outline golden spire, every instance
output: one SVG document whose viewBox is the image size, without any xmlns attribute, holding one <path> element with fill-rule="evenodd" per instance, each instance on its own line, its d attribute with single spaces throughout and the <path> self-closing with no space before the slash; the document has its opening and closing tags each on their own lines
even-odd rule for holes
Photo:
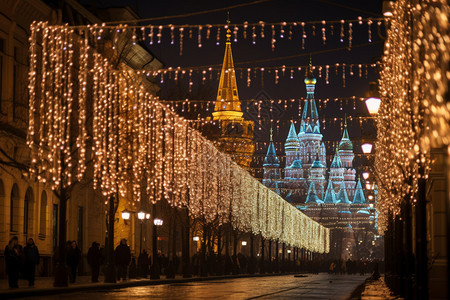
<svg viewBox="0 0 450 300">
<path fill-rule="evenodd" d="M 241 104 L 239 100 L 237 85 L 231 46 L 231 32 L 228 27 L 226 34 L 226 44 L 224 57 L 218 90 L 216 102 L 213 114 L 213 119 L 225 119 L 238 120 L 242 119 L 243 112 L 241 110 Z M 230 25 L 229 15 L 228 14 L 227 24 Z"/>
</svg>

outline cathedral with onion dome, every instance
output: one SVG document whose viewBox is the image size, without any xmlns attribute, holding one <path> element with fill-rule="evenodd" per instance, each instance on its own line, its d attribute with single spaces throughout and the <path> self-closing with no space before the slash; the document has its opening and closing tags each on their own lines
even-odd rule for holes
<svg viewBox="0 0 450 300">
<path fill-rule="evenodd" d="M 333 154 L 333 160 L 328 168 L 326 158 L 326 149 L 320 127 L 320 121 L 314 96 L 316 80 L 313 75 L 311 63 L 305 81 L 307 96 L 303 109 L 299 129 L 292 121 L 284 147 L 285 155 L 285 167 L 281 166 L 272 139 L 272 130 L 268 149 L 263 164 L 264 173 L 263 184 L 272 189 L 311 218 L 332 229 L 332 246 L 335 257 L 345 259 L 357 258 L 355 251 L 356 244 L 359 240 L 358 234 L 360 228 L 373 229 L 377 226 L 374 211 L 365 198 L 365 194 L 360 179 L 356 177 L 356 171 L 353 165 L 354 154 L 346 123 L 344 127 L 341 139 Z"/>
</svg>

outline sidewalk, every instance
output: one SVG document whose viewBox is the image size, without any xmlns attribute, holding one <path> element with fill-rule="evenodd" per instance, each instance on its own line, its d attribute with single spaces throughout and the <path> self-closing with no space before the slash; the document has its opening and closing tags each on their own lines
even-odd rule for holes
<svg viewBox="0 0 450 300">
<path fill-rule="evenodd" d="M 91 283 L 91 276 L 77 276 L 77 282 L 73 284 L 69 283 L 69 287 L 53 287 L 54 277 L 36 277 L 35 283 L 35 287 L 28 287 L 28 282 L 25 280 L 19 280 L 19 289 L 9 289 L 7 279 L 0 280 L 0 299 L 5 299 L 26 297 L 50 295 L 71 293 L 76 292 L 93 290 L 116 289 L 138 286 L 160 285 L 164 284 L 179 283 L 202 281 L 209 281 L 221 279 L 228 279 L 254 277 L 279 276 L 294 274 L 300 274 L 298 273 L 274 273 L 270 274 L 255 274 L 229 275 L 217 276 L 201 277 L 183 278 L 180 274 L 174 279 L 166 279 L 163 274 L 159 280 L 141 279 L 130 279 L 116 283 L 104 283 L 104 278 L 100 275 L 98 283 Z"/>
<path fill-rule="evenodd" d="M 354 291 L 349 299 L 351 300 L 355 299 L 368 300 L 382 300 L 386 299 L 391 300 L 395 299 L 396 300 L 400 300 L 404 298 L 394 296 L 390 290 L 387 286 L 384 280 L 383 275 L 379 280 L 367 279 L 365 283 L 360 286 Z"/>
</svg>

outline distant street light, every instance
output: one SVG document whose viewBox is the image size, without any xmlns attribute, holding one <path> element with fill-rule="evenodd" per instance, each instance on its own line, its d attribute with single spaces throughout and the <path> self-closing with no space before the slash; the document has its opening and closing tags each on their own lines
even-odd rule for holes
<svg viewBox="0 0 450 300">
<path fill-rule="evenodd" d="M 247 244 L 247 242 L 245 241 L 243 241 L 241 242 L 242 246 L 246 246 Z"/>
<path fill-rule="evenodd" d="M 144 211 L 140 211 L 136 214 L 138 215 L 138 219 L 141 220 L 141 221 L 145 219 L 145 217 L 146 213 Z"/>
<path fill-rule="evenodd" d="M 365 95 L 366 100 L 365 101 L 366 106 L 370 114 L 373 115 L 377 114 L 378 112 L 381 101 L 377 83 L 375 82 L 370 82 L 369 85 L 369 90 Z"/>
<path fill-rule="evenodd" d="M 385 1 L 387 0 L 383 1 L 382 6 L 383 16 L 388 17 L 392 17 L 393 15 L 393 1 Z"/>
<path fill-rule="evenodd" d="M 163 224 L 163 220 L 158 218 L 155 218 L 154 221 L 154 225 L 158 226 L 162 226 Z"/>
<path fill-rule="evenodd" d="M 370 173 L 366 171 L 367 172 L 363 172 L 362 175 L 365 180 L 367 180 L 369 178 L 370 174 Z"/>
<path fill-rule="evenodd" d="M 373 146 L 373 145 L 369 143 L 365 143 L 361 145 L 362 150 L 364 154 L 370 154 L 372 150 Z"/>
<path fill-rule="evenodd" d="M 379 98 L 372 97 L 367 99 L 366 98 L 365 103 L 367 108 L 370 114 L 373 115 L 378 113 L 379 108 L 381 101 L 381 99 Z"/>
<path fill-rule="evenodd" d="M 126 209 L 124 209 L 121 214 L 122 215 L 122 219 L 124 219 L 126 221 L 130 219 L 131 213 Z"/>
<path fill-rule="evenodd" d="M 194 236 L 193 239 L 193 241 L 197 242 L 201 239 L 197 236 Z"/>
</svg>

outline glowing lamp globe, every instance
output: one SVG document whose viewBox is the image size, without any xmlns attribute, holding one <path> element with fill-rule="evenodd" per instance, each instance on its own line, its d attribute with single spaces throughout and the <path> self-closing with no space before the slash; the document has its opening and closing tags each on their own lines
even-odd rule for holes
<svg viewBox="0 0 450 300">
<path fill-rule="evenodd" d="M 199 241 L 200 238 L 198 236 L 194 236 L 193 239 L 193 241 L 197 241 L 195 242 Z"/>
<path fill-rule="evenodd" d="M 145 219 L 149 220 L 147 219 L 150 219 L 150 214 L 148 213 L 146 213 L 145 218 Z"/>
<path fill-rule="evenodd" d="M 136 214 L 138 215 L 138 219 L 140 220 L 144 220 L 145 218 L 145 214 L 146 216 L 145 212 L 141 211 L 140 211 Z"/>
<path fill-rule="evenodd" d="M 373 145 L 369 143 L 365 143 L 361 145 L 362 150 L 364 154 L 368 154 L 371 153 Z"/>
<path fill-rule="evenodd" d="M 287 250 L 287 253 L 290 254 L 291 252 L 291 250 Z"/>
<path fill-rule="evenodd" d="M 392 17 L 393 15 L 393 1 L 388 1 L 384 0 L 382 4 L 382 6 L 383 16 L 388 17 Z"/>
<path fill-rule="evenodd" d="M 129 211 L 125 209 L 125 210 L 122 211 L 121 216 L 122 214 L 122 219 L 127 220 L 129 220 L 131 215 Z"/>
<path fill-rule="evenodd" d="M 247 244 L 247 242 L 246 241 L 242 241 L 241 245 L 242 243 L 242 246 L 246 246 Z"/>
<path fill-rule="evenodd" d="M 163 220 L 161 219 L 155 218 L 154 221 L 154 225 L 158 226 L 162 226 L 163 224 Z"/>
<path fill-rule="evenodd" d="M 381 99 L 379 98 L 372 97 L 367 99 L 366 98 L 365 103 L 369 113 L 372 115 L 377 114 L 378 112 L 381 101 Z"/>
<path fill-rule="evenodd" d="M 365 180 L 367 180 L 369 178 L 370 174 L 369 172 L 363 172 L 362 175 Z"/>
</svg>

